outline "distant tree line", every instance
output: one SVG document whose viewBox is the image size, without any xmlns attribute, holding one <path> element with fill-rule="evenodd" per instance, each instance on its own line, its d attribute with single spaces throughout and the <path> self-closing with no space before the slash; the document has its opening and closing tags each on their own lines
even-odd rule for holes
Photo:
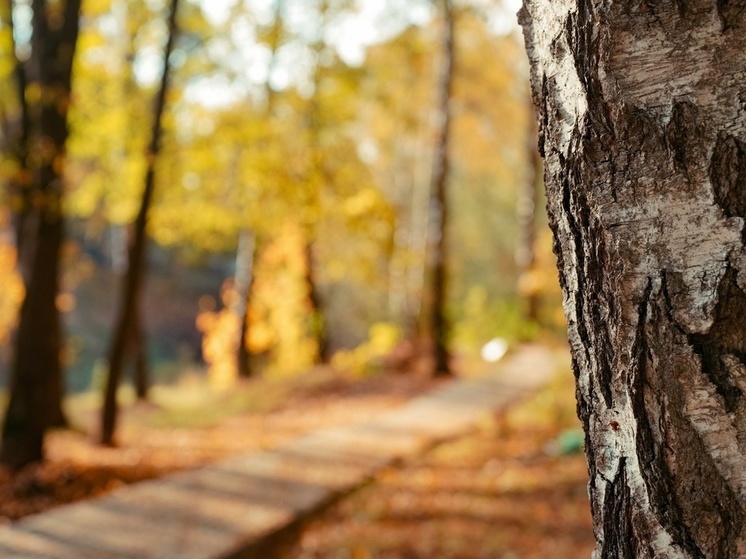
<svg viewBox="0 0 746 559">
<path fill-rule="evenodd" d="M 52 427 L 65 426 L 60 305 L 61 250 L 65 241 L 64 215 L 103 216 L 107 223 L 128 225 L 128 258 L 110 344 L 100 438 L 103 444 L 115 444 L 118 390 L 128 358 L 135 364 L 138 397 L 147 398 L 149 378 L 142 304 L 148 238 L 164 244 L 187 243 L 211 251 L 235 250 L 235 274 L 224 300 L 230 368 L 243 377 L 257 373 L 251 356 L 289 343 L 295 356 L 306 355 L 309 362 L 328 363 L 335 349 L 332 310 L 355 291 L 367 322 L 387 321 L 400 326 L 408 338 L 433 340 L 433 374 L 450 374 L 455 301 L 463 300 L 477 282 L 510 286 L 494 296 L 512 296 L 518 265 L 507 264 L 506 281 L 478 278 L 479 263 L 511 251 L 518 234 L 509 222 L 525 173 L 523 141 L 514 146 L 511 137 L 529 134 L 524 90 L 513 84 L 523 71 L 515 38 L 490 33 L 485 8 L 443 0 L 433 5 L 429 24 L 412 25 L 407 13 L 391 14 L 391 37 L 369 47 L 363 62 L 348 62 L 326 33 L 353 9 L 344 1 L 324 1 L 315 7 L 318 27 L 300 26 L 289 14 L 289 0 L 275 0 L 266 11 L 237 1 L 222 18 L 207 14 L 198 3 L 170 0 L 158 9 L 120 0 L 101 0 L 82 7 L 80 0 L 35 1 L 6 4 L 0 29 L 10 88 L 0 90 L 4 179 L 8 186 L 3 202 L 12 210 L 19 269 L 26 289 L 14 335 L 8 406 L 3 424 L 0 462 L 14 469 L 43 459 L 43 436 Z M 468 206 L 489 199 L 508 218 L 496 224 L 500 246 L 492 246 Z M 502 51 L 489 67 L 481 58 L 487 45 Z M 298 264 L 285 285 L 286 260 L 297 256 Z M 148 75 L 155 59 L 163 64 L 157 80 Z M 502 157 L 484 158 L 498 144 Z M 294 310 L 281 314 L 276 308 L 293 303 Z M 299 329 L 287 322 L 300 313 Z M 246 52 L 264 53 L 248 61 Z M 248 32 L 254 52 L 245 45 Z"/>
</svg>

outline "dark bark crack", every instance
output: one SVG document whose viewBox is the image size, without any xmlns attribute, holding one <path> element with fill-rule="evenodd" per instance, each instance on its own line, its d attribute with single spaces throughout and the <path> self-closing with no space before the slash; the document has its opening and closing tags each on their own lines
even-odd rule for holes
<svg viewBox="0 0 746 559">
<path fill-rule="evenodd" d="M 675 167 L 691 180 L 690 167 L 693 163 L 695 169 L 704 158 L 705 152 L 705 138 L 702 128 L 699 124 L 698 111 L 697 107 L 689 102 L 680 102 L 674 104 L 671 118 L 666 130 L 666 139 Z"/>
<path fill-rule="evenodd" d="M 729 135 L 721 134 L 716 141 L 709 167 L 709 174 L 715 200 L 727 217 L 746 216 L 746 144 Z"/>
<path fill-rule="evenodd" d="M 729 265 L 720 283 L 718 290 L 718 301 L 714 313 L 715 318 L 713 327 L 705 334 L 689 335 L 689 341 L 694 351 L 701 359 L 702 371 L 715 387 L 718 394 L 723 398 L 726 413 L 735 413 L 744 395 L 730 373 L 723 358 L 728 354 L 740 356 L 746 355 L 746 324 L 743 319 L 746 314 L 746 295 L 737 284 L 737 272 Z"/>
<path fill-rule="evenodd" d="M 653 285 L 652 278 L 649 278 L 641 301 L 638 307 L 638 321 L 633 348 L 634 368 L 630 382 L 632 411 L 637 423 L 636 452 L 643 480 L 650 498 L 651 505 L 662 526 L 672 538 L 674 543 L 690 551 L 694 559 L 705 559 L 697 545 L 683 519 L 681 510 L 670 482 L 673 478 L 664 456 L 663 449 L 658 447 L 653 429 L 663 432 L 666 428 L 662 406 L 660 412 L 661 422 L 654 427 L 650 421 L 651 415 L 647 407 L 645 399 L 646 391 L 652 391 L 648 379 L 648 363 L 651 358 L 651 349 L 648 342 L 647 332 L 650 309 L 655 315 L 656 309 L 651 309 Z M 653 399 L 657 402 L 662 402 L 661 394 L 655 394 Z"/>
<path fill-rule="evenodd" d="M 573 157 L 562 167 L 569 168 L 562 182 L 562 205 L 572 237 L 577 262 L 584 263 L 576 269 L 577 291 L 575 298 L 575 311 L 578 333 L 582 340 L 592 340 L 598 345 L 600 358 L 595 360 L 599 367 L 598 386 L 607 407 L 611 408 L 613 404 L 611 358 L 613 354 L 610 348 L 605 323 L 598 314 L 599 301 L 593 301 L 587 306 L 584 293 L 602 293 L 602 285 L 603 263 L 599 257 L 603 252 L 603 241 L 600 228 L 591 225 L 588 201 L 580 189 L 573 189 L 573 185 L 582 185 L 582 171 L 578 158 Z M 586 244 L 595 248 L 594 252 L 587 252 Z M 591 355 L 586 351 L 586 358 L 591 362 Z M 584 238 L 583 232 L 588 232 L 588 239 Z M 593 329 L 593 336 L 589 328 L 589 324 Z"/>
<path fill-rule="evenodd" d="M 717 10 L 719 18 L 722 24 L 722 29 L 724 33 L 734 28 L 742 27 L 744 22 L 744 15 L 746 12 L 746 0 L 717 0 Z"/>
<path fill-rule="evenodd" d="M 604 537 L 601 558 L 606 559 L 624 559 L 637 556 L 635 552 L 638 545 L 635 532 L 633 528 L 632 515 L 633 507 L 631 494 L 627 479 L 625 458 L 621 458 L 616 476 L 612 482 L 607 483 L 604 499 L 606 504 L 603 522 Z"/>
<path fill-rule="evenodd" d="M 736 544 L 744 518 L 743 506 L 739 498 L 721 475 L 710 453 L 684 411 L 686 398 L 679 377 L 690 374 L 691 360 L 658 363 L 655 377 L 640 381 L 643 390 L 652 392 L 650 398 L 634 404 L 638 421 L 637 451 L 646 485 L 651 494 L 651 503 L 660 502 L 658 513 L 669 522 L 668 531 L 675 534 L 678 528 L 682 547 L 696 558 L 729 559 L 736 556 Z M 649 320 L 654 339 L 648 340 L 649 352 L 671 355 L 671 348 L 681 343 L 688 344 L 690 350 L 699 355 L 702 371 L 720 391 L 712 365 L 726 373 L 725 365 L 719 357 L 727 353 L 740 355 L 723 347 L 723 335 L 732 342 L 744 337 L 736 334 L 733 339 L 726 332 L 734 333 L 731 329 L 714 327 L 706 335 L 690 335 L 674 320 L 671 297 L 667 284 L 667 275 L 664 270 L 661 274 L 661 296 L 653 317 Z M 746 296 L 740 294 L 741 302 L 732 310 L 724 300 L 735 287 L 735 272 L 730 266 L 720 286 L 716 322 L 722 318 L 724 312 L 731 314 L 726 322 L 737 329 L 737 316 L 744 316 Z M 656 454 L 653 426 L 646 420 L 652 415 L 650 406 L 659 406 L 659 413 L 663 417 L 667 400 L 670 411 L 666 413 L 660 431 L 662 440 Z M 726 388 L 732 384 L 731 380 L 726 382 Z M 662 398 L 662 393 L 666 393 L 668 400 Z"/>
</svg>

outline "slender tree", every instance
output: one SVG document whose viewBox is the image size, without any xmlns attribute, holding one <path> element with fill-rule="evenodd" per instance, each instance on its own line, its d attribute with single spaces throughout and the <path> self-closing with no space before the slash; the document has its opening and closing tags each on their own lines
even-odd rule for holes
<svg viewBox="0 0 746 559">
<path fill-rule="evenodd" d="M 377 160 L 371 167 L 380 189 L 395 209 L 395 217 L 392 223 L 388 264 L 388 319 L 401 325 L 405 339 L 417 339 L 422 333 L 423 294 L 428 277 L 426 257 L 430 217 L 429 204 L 431 184 L 433 142 L 431 117 L 434 93 L 430 77 L 434 67 L 427 28 L 411 26 L 391 41 L 371 47 L 366 58 L 369 80 L 364 86 L 370 93 L 366 97 L 371 106 L 363 112 L 366 119 L 365 126 L 375 133 L 375 140 L 381 152 Z M 391 122 L 391 127 L 380 127 L 381 123 Z"/>
<path fill-rule="evenodd" d="M 236 268 L 234 276 L 234 288 L 236 293 L 233 311 L 241 320 L 236 359 L 237 359 L 238 376 L 245 378 L 251 377 L 253 372 L 251 367 L 250 354 L 248 347 L 249 330 L 250 326 L 249 321 L 250 301 L 254 275 L 254 265 L 257 255 L 257 241 L 256 236 L 250 229 L 242 229 L 239 236 L 236 259 Z"/>
<path fill-rule="evenodd" d="M 238 375 L 245 378 L 252 376 L 251 358 L 248 346 L 250 319 L 251 299 L 254 281 L 254 267 L 259 251 L 258 234 L 250 229 L 245 228 L 240 231 L 236 260 L 235 287 L 237 295 L 235 310 L 241 321 L 237 352 Z M 265 108 L 264 112 L 267 121 L 271 124 L 275 116 L 276 93 L 269 83 L 277 63 L 277 57 L 279 49 L 283 42 L 285 33 L 284 26 L 284 12 L 285 0 L 274 0 L 273 10 L 274 16 L 268 35 L 268 45 L 270 53 L 266 79 L 264 86 Z M 244 150 L 239 150 L 239 155 Z"/>
<path fill-rule="evenodd" d="M 151 372 L 148 360 L 147 343 L 148 338 L 141 307 L 137 304 L 134 310 L 136 315 L 132 318 L 129 351 L 134 358 L 134 364 L 133 377 L 135 393 L 138 400 L 147 400 L 151 377 Z M 127 68 L 125 72 L 122 94 L 125 100 L 133 99 L 138 94 L 138 87 L 135 79 L 134 68 L 134 63 L 136 56 L 136 43 L 137 27 L 129 23 L 124 34 Z M 124 14 L 128 20 L 136 21 L 141 18 L 140 12 L 142 8 L 127 3 Z M 128 155 L 128 143 L 125 138 L 116 154 L 120 161 L 125 160 Z M 128 242 L 131 246 L 135 241 L 136 232 L 130 228 Z M 130 119 L 129 124 L 132 136 L 136 135 L 135 127 Z M 145 259 L 143 259 L 143 269 L 141 274 L 145 274 Z"/>
<path fill-rule="evenodd" d="M 431 322 L 431 330 L 434 347 L 434 376 L 452 375 L 449 361 L 448 339 L 449 331 L 449 323 L 446 311 L 447 287 L 447 239 L 448 217 L 447 187 L 450 168 L 449 147 L 451 127 L 451 111 L 450 102 L 453 90 L 454 42 L 454 16 L 450 0 L 442 0 L 443 19 L 444 21 L 442 43 L 442 65 L 439 89 L 439 115 L 440 121 L 437 135 L 432 178 L 432 209 L 434 213 L 434 229 L 437 233 L 434 241 Z"/>
<path fill-rule="evenodd" d="M 130 344 L 134 358 L 134 371 L 133 378 L 136 398 L 139 400 L 147 400 L 150 386 L 150 371 L 147 356 L 147 343 L 143 325 L 141 312 L 136 312 L 136 316 L 133 318 Z"/>
<path fill-rule="evenodd" d="M 24 244 L 21 254 L 28 254 L 24 261 L 26 272 L 26 295 L 20 311 L 10 385 L 10 399 L 2 430 L 2 447 L 0 451 L 0 462 L 15 469 L 43 458 L 43 437 L 48 428 L 63 421 L 61 410 L 62 386 L 62 370 L 60 361 L 61 327 L 56 302 L 59 286 L 59 256 L 64 232 L 62 211 L 64 150 L 68 134 L 67 113 L 70 102 L 72 66 L 79 29 L 80 0 L 52 3 L 41 0 L 33 0 L 32 33 L 29 56 L 18 73 L 25 85 L 22 103 L 26 103 L 22 139 L 24 146 L 19 152 L 25 157 L 20 166 L 28 175 L 27 187 L 32 195 L 22 197 L 27 203 L 20 211 L 23 216 L 17 234 Z"/>
<path fill-rule="evenodd" d="M 144 188 L 140 207 L 134 225 L 133 237 L 129 249 L 128 268 L 124 281 L 118 316 L 109 353 L 109 372 L 105 389 L 101 431 L 101 443 L 107 445 L 114 445 L 117 413 L 117 403 L 116 396 L 122 373 L 127 348 L 132 340 L 133 331 L 137 331 L 135 321 L 139 313 L 138 309 L 144 280 L 144 269 L 146 256 L 148 212 L 152 202 L 155 186 L 155 166 L 161 145 L 163 119 L 170 82 L 170 68 L 169 59 L 175 44 L 177 33 L 177 17 L 179 0 L 172 0 L 168 18 L 168 37 L 164 53 L 164 68 L 155 104 L 151 137 L 147 153 L 147 165 Z"/>
<path fill-rule="evenodd" d="M 690 559 L 746 557 L 746 291 L 746 132 L 744 76 L 746 72 L 746 14 L 743 3 L 685 0 L 650 2 L 599 0 L 527 0 L 520 14 L 531 64 L 531 83 L 539 117 L 550 221 L 554 232 L 577 384 L 578 411 L 585 429 L 590 478 L 589 489 L 599 559 L 646 558 Z"/>
<path fill-rule="evenodd" d="M 309 143 L 308 152 L 310 159 L 307 189 L 310 193 L 309 205 L 321 212 L 322 191 L 328 188 L 332 180 L 326 164 L 326 156 L 322 144 L 321 136 L 324 125 L 320 98 L 324 69 L 321 60 L 327 47 L 323 39 L 323 25 L 312 47 L 316 59 L 312 76 L 313 94 L 310 100 L 307 116 L 307 122 Z M 316 341 L 318 349 L 318 360 L 322 363 L 328 362 L 330 358 L 327 320 L 323 298 L 318 285 L 318 265 L 316 255 L 317 219 L 314 215 L 308 223 L 304 224 L 306 229 L 305 252 L 306 263 L 305 270 L 305 281 L 307 285 L 310 308 L 312 334 Z M 330 6 L 328 0 L 321 0 L 320 13 L 322 20 L 326 20 Z"/>
</svg>

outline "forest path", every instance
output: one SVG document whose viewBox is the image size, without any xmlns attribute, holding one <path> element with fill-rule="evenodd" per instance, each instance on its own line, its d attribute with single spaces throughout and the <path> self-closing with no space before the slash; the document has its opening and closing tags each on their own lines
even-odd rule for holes
<svg viewBox="0 0 746 559">
<path fill-rule="evenodd" d="M 481 422 L 544 385 L 558 367 L 557 356 L 541 346 L 523 346 L 509 356 L 491 372 L 480 377 L 455 379 L 370 421 L 315 431 L 271 450 L 244 454 L 206 467 L 127 487 L 104 497 L 51 510 L 0 529 L 0 556 L 9 558 L 110 559 L 206 559 L 271 556 L 271 547 L 315 512 L 370 480 L 376 472 L 401 460 L 418 455 L 435 444 L 467 434 L 479 426 Z"/>
</svg>

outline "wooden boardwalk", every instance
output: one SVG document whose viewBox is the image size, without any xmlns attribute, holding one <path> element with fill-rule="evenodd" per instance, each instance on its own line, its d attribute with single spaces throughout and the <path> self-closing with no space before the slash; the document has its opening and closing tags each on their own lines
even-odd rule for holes
<svg viewBox="0 0 746 559">
<path fill-rule="evenodd" d="M 0 530 L 0 557 L 4 559 L 226 559 L 266 557 L 266 543 L 326 505 L 367 482 L 379 469 L 420 453 L 438 442 L 463 435 L 476 428 L 480 422 L 541 386 L 556 369 L 557 357 L 544 348 L 529 346 L 516 351 L 488 375 L 477 379 L 458 379 L 367 422 L 318 431 L 271 450 L 245 454 L 209 466 L 122 488 L 104 497 L 65 506 L 21 520 Z"/>
</svg>

